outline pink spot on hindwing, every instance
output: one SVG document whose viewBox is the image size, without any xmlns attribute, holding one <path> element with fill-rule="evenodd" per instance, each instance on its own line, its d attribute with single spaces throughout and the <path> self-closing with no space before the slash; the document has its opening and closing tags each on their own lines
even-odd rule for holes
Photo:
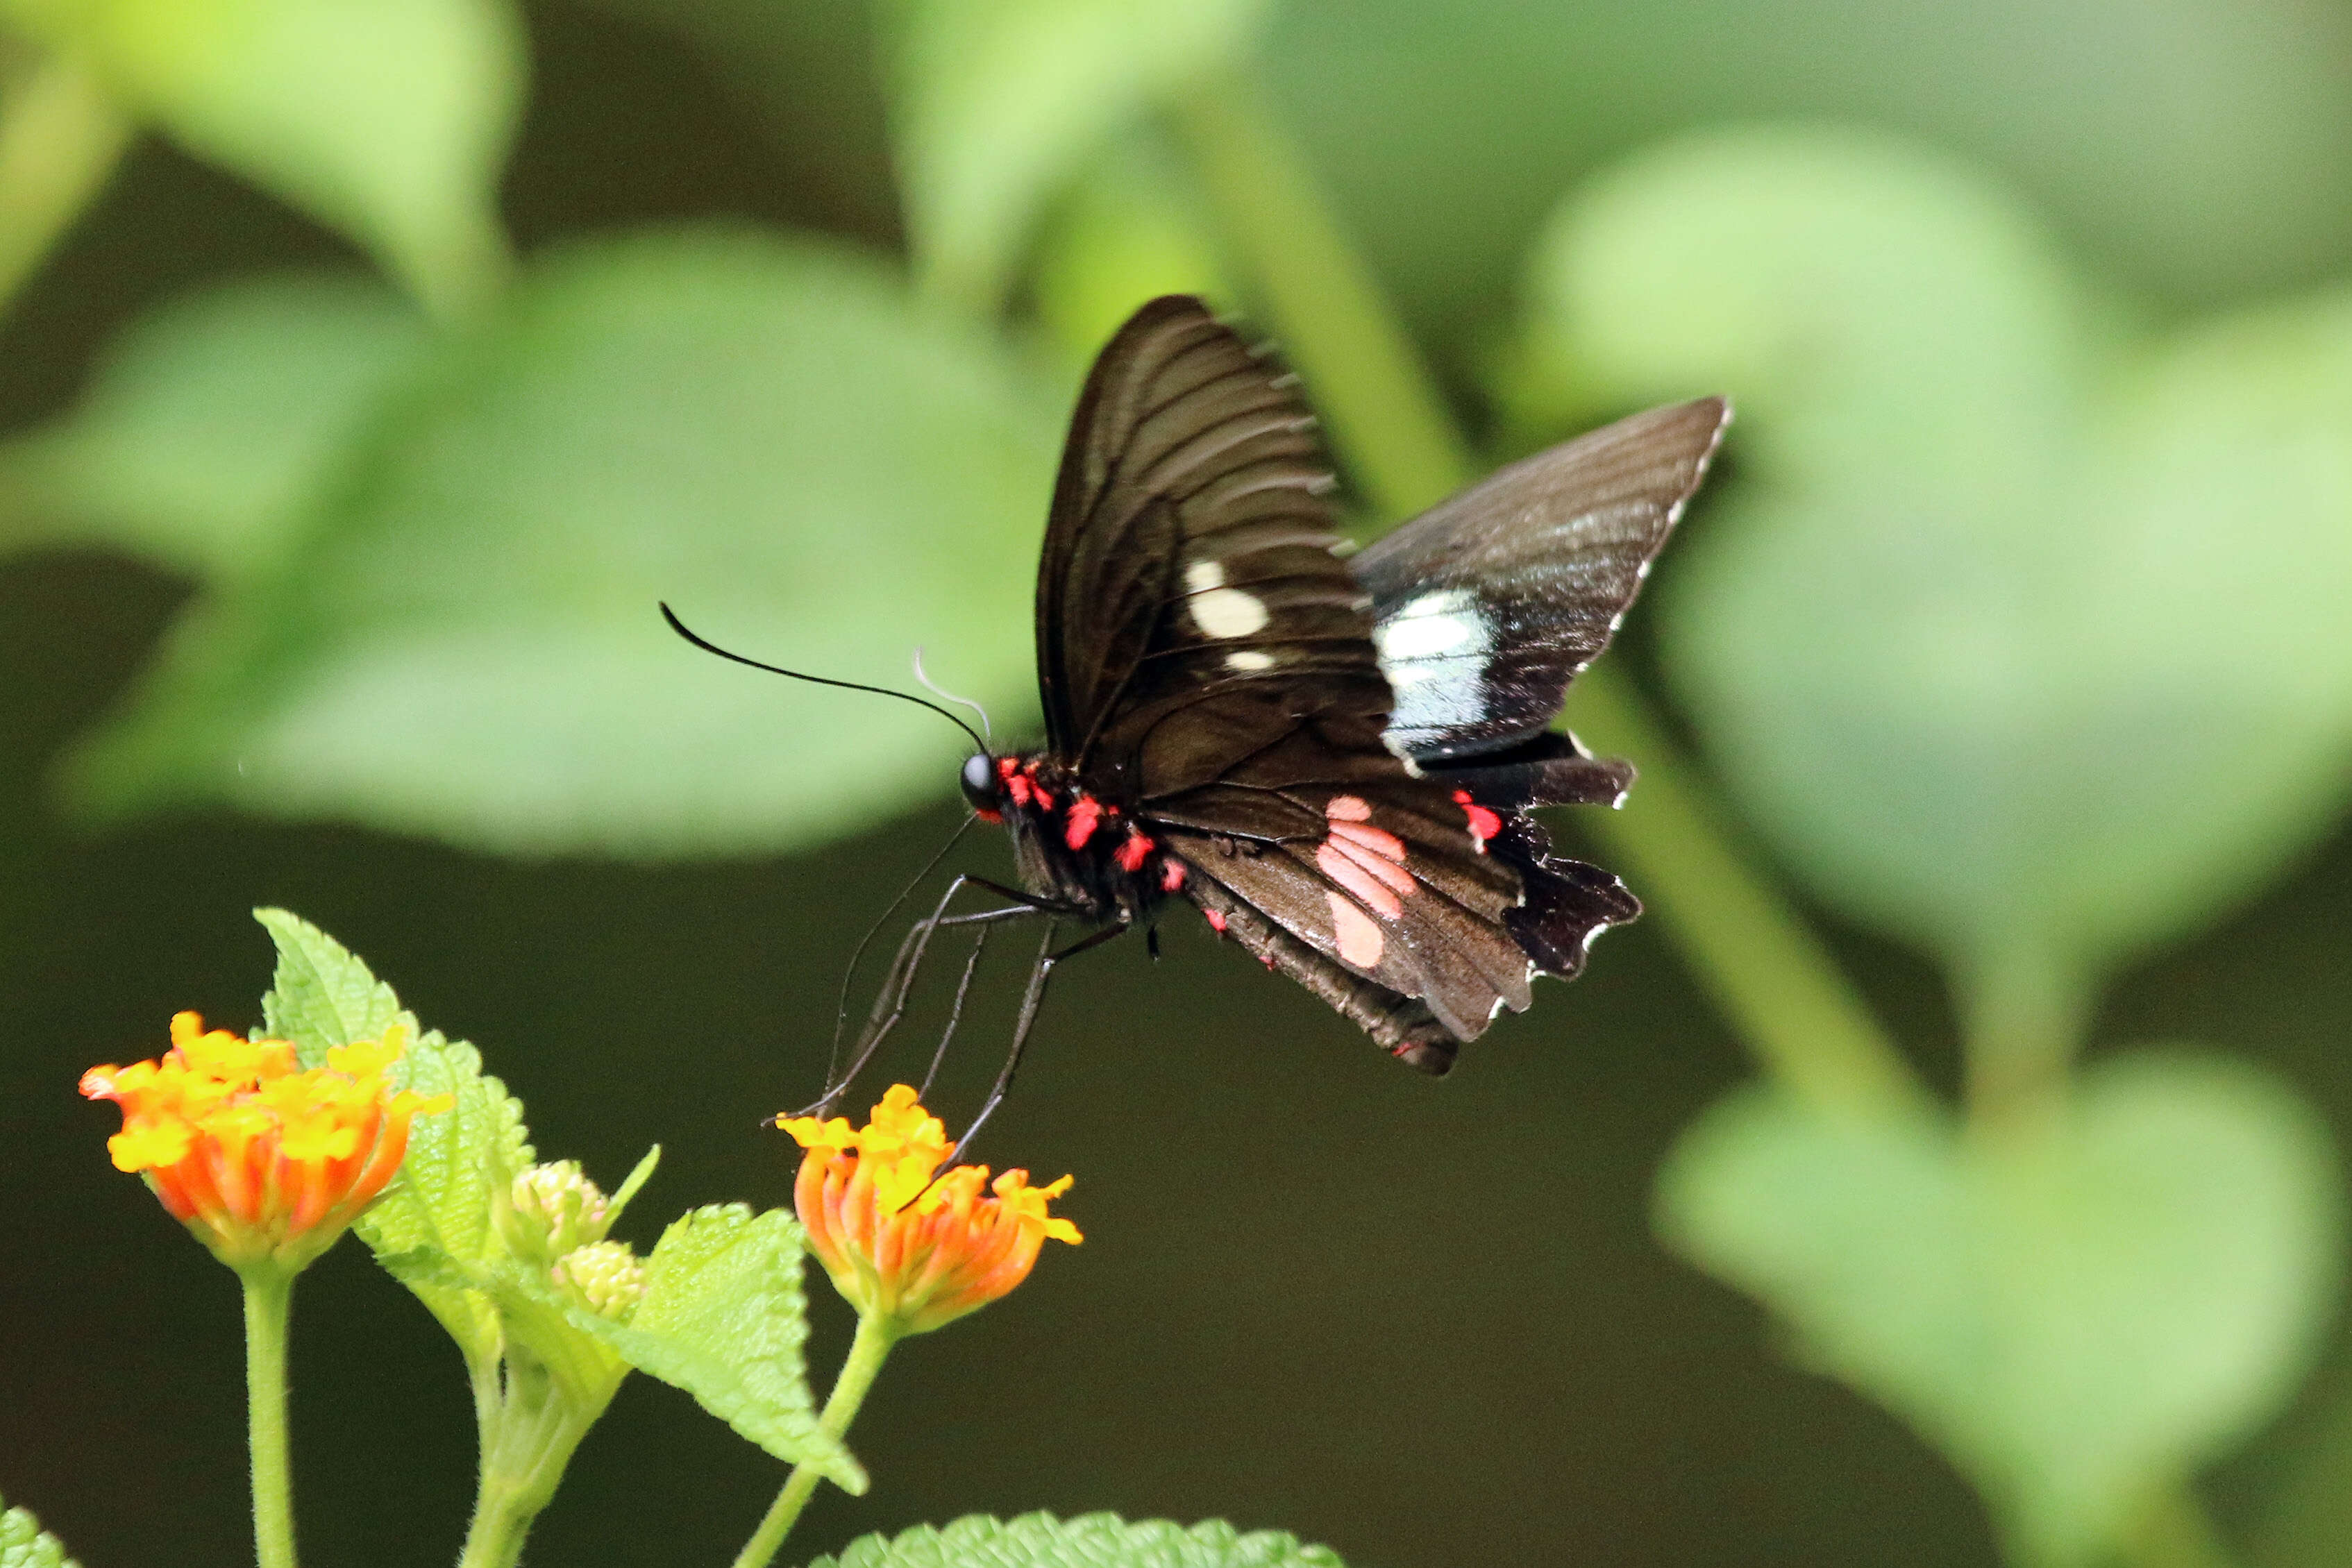
<svg viewBox="0 0 2352 1568">
<path fill-rule="evenodd" d="M 1466 789 L 1455 789 L 1451 797 L 1465 810 L 1468 829 L 1479 852 L 1484 853 L 1486 842 L 1501 832 L 1502 821 L 1500 815 L 1490 808 L 1476 803 Z"/>
<path fill-rule="evenodd" d="M 1384 950 L 1385 939 L 1380 928 L 1350 901 L 1339 893 L 1327 891 L 1339 954 L 1342 960 L 1360 968 L 1376 967 Z"/>
<path fill-rule="evenodd" d="M 1329 834 L 1316 852 L 1316 862 L 1324 874 L 1377 914 L 1393 919 L 1402 914 L 1403 899 L 1417 891 L 1418 883 L 1405 868 L 1408 848 L 1396 834 L 1369 824 L 1371 807 L 1359 796 L 1334 796 L 1326 806 Z"/>
<path fill-rule="evenodd" d="M 1225 932 L 1228 923 L 1227 916 L 1222 912 L 1216 909 L 1204 907 L 1202 911 L 1205 920 L 1212 928 L 1221 936 Z"/>
</svg>

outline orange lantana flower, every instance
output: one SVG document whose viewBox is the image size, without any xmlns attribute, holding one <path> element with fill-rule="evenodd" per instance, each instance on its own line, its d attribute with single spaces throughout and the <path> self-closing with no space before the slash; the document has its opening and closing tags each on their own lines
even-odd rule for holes
<svg viewBox="0 0 2352 1568">
<path fill-rule="evenodd" d="M 324 1251 L 382 1191 L 403 1163 L 413 1116 L 448 1109 L 451 1098 L 391 1091 L 385 1074 L 404 1051 L 403 1030 L 395 1024 L 382 1039 L 330 1049 L 324 1068 L 299 1071 L 294 1046 L 283 1040 L 246 1039 L 226 1030 L 205 1030 L 198 1014 L 182 1011 L 171 1019 L 172 1048 L 159 1060 L 91 1069 L 79 1082 L 84 1096 L 118 1102 L 125 1121 L 108 1146 L 118 1169 L 142 1174 L 164 1207 L 232 1268 L 270 1263 L 290 1274 Z"/>
<path fill-rule="evenodd" d="M 902 1083 L 889 1088 L 865 1127 L 853 1129 L 845 1119 L 787 1118 L 777 1124 L 805 1148 L 795 1187 L 795 1205 L 811 1246 L 840 1292 L 863 1314 L 881 1317 L 898 1333 L 928 1332 L 1003 1296 L 1026 1279 L 1046 1239 L 1076 1244 L 1083 1239 L 1074 1223 L 1048 1214 L 1048 1203 L 1070 1189 L 1072 1176 L 1034 1188 L 1024 1170 L 1008 1170 L 990 1184 L 986 1166 L 959 1166 L 932 1179 L 952 1150 L 940 1120 L 921 1108 L 916 1089 Z"/>
</svg>

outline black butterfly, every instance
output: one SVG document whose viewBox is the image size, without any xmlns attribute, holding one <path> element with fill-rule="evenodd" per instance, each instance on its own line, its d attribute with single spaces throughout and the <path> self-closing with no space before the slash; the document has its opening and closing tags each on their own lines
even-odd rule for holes
<svg viewBox="0 0 2352 1568">
<path fill-rule="evenodd" d="M 1015 1032 L 1015 1061 L 1054 961 L 1152 920 L 1171 897 L 1190 900 L 1214 928 L 1314 992 L 1407 1063 L 1437 1074 L 1505 1009 L 1525 1009 L 1535 973 L 1574 977 L 1597 933 L 1638 915 L 1641 905 L 1612 873 L 1555 854 L 1528 807 L 1620 801 L 1634 771 L 1548 729 L 1570 679 L 1604 649 L 1713 454 L 1730 413 L 1719 397 L 1647 412 L 1515 464 L 1347 558 L 1328 497 L 1334 483 L 1295 382 L 1190 297 L 1166 297 L 1139 308 L 1097 359 L 1073 419 L 1043 546 L 1035 612 L 1045 749 L 970 758 L 961 786 L 978 814 L 1012 829 L 1024 890 L 1001 888 L 1019 907 L 950 918 L 941 906 L 910 938 L 875 1019 L 886 1031 L 933 929 L 1036 911 L 1095 924 L 1094 935 L 1055 954 L 1050 925 Z"/>
</svg>

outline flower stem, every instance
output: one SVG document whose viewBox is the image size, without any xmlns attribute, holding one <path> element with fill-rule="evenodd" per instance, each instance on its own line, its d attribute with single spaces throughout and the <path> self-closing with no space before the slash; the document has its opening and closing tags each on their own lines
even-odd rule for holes
<svg viewBox="0 0 2352 1568">
<path fill-rule="evenodd" d="M 820 1417 L 820 1427 L 835 1439 L 845 1435 L 898 1335 L 881 1313 L 862 1314 L 853 1343 Z M 763 1568 L 773 1560 L 822 1478 L 819 1471 L 806 1460 L 794 1468 L 772 1506 L 735 1560 L 734 1568 Z"/>
<path fill-rule="evenodd" d="M 288 1429 L 287 1359 L 293 1276 L 266 1263 L 241 1270 L 247 1345 L 249 1442 L 257 1562 L 258 1568 L 296 1568 Z"/>
<path fill-rule="evenodd" d="M 104 186 L 131 142 L 133 126 L 86 68 L 63 56 L 51 56 L 12 90 L 0 107 L 0 317 L 58 242 Z"/>
<path fill-rule="evenodd" d="M 1634 690 L 1605 666 L 1580 675 L 1572 696 L 1577 722 L 1604 750 L 1637 758 L 1642 780 L 1622 813 L 1584 813 L 1664 912 L 1668 930 L 1757 1057 L 1778 1079 L 1815 1103 L 1845 1113 L 1927 1102 L 1904 1059 L 1812 932 L 1729 843 L 1695 772 L 1676 754 Z M 1328 430 L 1374 507 L 1393 517 L 1422 509 L 1475 476 L 1470 450 L 1360 255 L 1347 240 L 1297 150 L 1258 102 L 1248 81 L 1206 80 L 1174 107 L 1178 122 L 1224 228 L 1293 361 L 1315 388 Z"/>
</svg>

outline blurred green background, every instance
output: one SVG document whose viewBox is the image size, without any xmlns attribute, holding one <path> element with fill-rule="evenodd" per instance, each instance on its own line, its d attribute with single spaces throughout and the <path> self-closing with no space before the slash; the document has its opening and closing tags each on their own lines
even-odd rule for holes
<svg viewBox="0 0 2352 1568">
<path fill-rule="evenodd" d="M 1060 418 L 1092 345 L 1149 292 L 1193 286 L 1268 316 L 1248 237 L 1318 214 L 1255 210 L 1199 169 L 1202 80 L 1252 83 L 1488 457 L 1664 399 L 1727 391 L 1744 410 L 1724 466 L 1612 656 L 1698 757 L 1742 849 L 1790 889 L 1929 1083 L 1954 1095 L 2012 1038 L 2194 1043 L 2292 1086 L 2248 1113 L 2283 1155 L 2278 1248 L 2246 1251 L 2250 1358 L 2132 1485 L 2187 1465 L 2235 1559 L 2289 1568 L 2352 1557 L 2352 1354 L 2335 1314 L 2336 1187 L 2295 1103 L 2352 1145 L 2352 840 L 2343 831 L 2352 693 L 2352 11 L 2297 0 L 1612 5 L 1309 0 L 1167 11 L 1081 0 L 868 7 L 845 0 L 447 1 L 332 5 L 0 3 L 0 117 L 79 57 L 147 125 L 0 317 L 0 1495 L 33 1507 L 88 1564 L 247 1557 L 235 1292 L 102 1153 L 112 1113 L 71 1095 L 83 1067 L 154 1053 L 176 1009 L 248 1027 L 269 963 L 252 905 L 291 907 L 361 953 L 427 1023 L 473 1040 L 529 1107 L 539 1147 L 615 1182 L 649 1141 L 666 1156 L 633 1226 L 711 1200 L 787 1201 L 793 1159 L 757 1122 L 813 1094 L 852 946 L 951 830 L 957 747 L 935 721 L 718 665 L 667 636 L 656 599 L 731 647 L 846 678 L 901 684 L 909 650 L 1018 732 L 1032 715 L 1026 601 Z M 2001 1474 L 1925 1393 L 1872 1403 L 1810 1362 L 1879 1388 L 1802 1310 L 1810 1347 L 1658 1240 L 1656 1182 L 1682 1134 L 1755 1071 L 1670 936 L 1664 894 L 1628 873 L 1655 912 L 1431 1082 L 1389 1065 L 1322 1007 L 1172 919 L 1161 964 L 1121 945 L 1063 973 L 1018 1092 L 978 1155 L 1076 1177 L 1083 1249 L 1049 1255 L 1020 1296 L 899 1355 L 853 1434 L 875 1490 L 821 1494 L 788 1555 L 959 1512 L 1107 1510 L 1291 1530 L 1361 1564 L 1991 1564 L 2000 1532 L 1946 1453 Z M 459 1365 L 426 1316 L 348 1244 L 311 1272 L 296 1313 L 298 1507 L 314 1561 L 435 1563 L 455 1553 L 473 1471 Z M 667 1387 L 632 1378 L 531 1543 L 540 1562 L 708 1561 L 735 1550 L 775 1488 L 775 1467 Z M 1717 1274 L 1776 1295 L 1687 1187 L 1664 1228 Z M 974 1030 L 942 1108 L 973 1105 L 1002 1037 Z M 2025 1296 L 2065 1298 L 2063 1255 L 2017 1264 Z M 848 1335 L 820 1300 L 819 1377 Z M 2060 1364 L 2107 1354 L 2095 1312 Z M 958 863 L 1005 875 L 1003 847 L 975 841 Z M 1356 461 L 1366 528 L 1391 509 Z M 1009 1013 L 1009 967 L 977 1006 Z"/>
</svg>

